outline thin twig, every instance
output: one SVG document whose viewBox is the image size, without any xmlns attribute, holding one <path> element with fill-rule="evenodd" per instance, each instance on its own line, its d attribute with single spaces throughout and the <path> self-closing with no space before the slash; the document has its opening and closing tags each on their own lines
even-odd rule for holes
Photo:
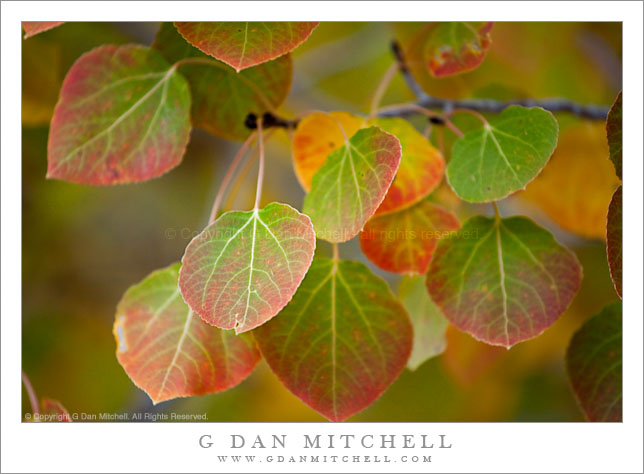
<svg viewBox="0 0 644 474">
<path fill-rule="evenodd" d="M 250 145 L 255 138 L 256 132 L 252 132 L 237 153 L 231 163 L 223 179 L 216 196 L 210 215 L 209 224 L 213 223 L 216 220 L 219 209 L 229 183 L 232 178 L 235 171 Z"/>
<path fill-rule="evenodd" d="M 38 416 L 40 412 L 38 400 L 32 385 L 28 377 L 24 371 L 22 371 L 22 380 L 28 394 L 33 414 Z"/>
<path fill-rule="evenodd" d="M 375 115 L 379 105 L 388 87 L 395 75 L 399 69 L 399 63 L 393 63 L 386 71 L 383 76 L 377 87 L 371 102 L 369 118 L 371 118 Z"/>
<path fill-rule="evenodd" d="M 256 194 L 254 209 L 256 212 L 259 208 L 263 184 L 264 172 L 264 146 L 263 137 L 262 122 L 262 118 L 258 118 L 257 123 L 257 131 L 259 139 L 259 164 Z"/>
</svg>

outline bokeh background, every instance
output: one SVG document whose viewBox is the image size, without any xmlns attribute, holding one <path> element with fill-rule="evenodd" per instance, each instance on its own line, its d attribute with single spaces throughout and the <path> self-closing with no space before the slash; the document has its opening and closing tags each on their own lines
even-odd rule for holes
<svg viewBox="0 0 644 474">
<path fill-rule="evenodd" d="M 225 393 L 175 400 L 153 406 L 145 393 L 136 388 L 116 360 L 112 327 L 116 305 L 127 288 L 153 271 L 178 261 L 191 238 L 205 226 L 217 187 L 239 144 L 218 139 L 195 129 L 182 164 L 161 178 L 137 185 L 90 187 L 46 179 L 48 126 L 64 75 L 82 53 L 102 44 L 152 43 L 159 23 L 68 23 L 22 42 L 22 211 L 22 364 L 39 397 L 57 398 L 71 413 L 152 412 L 207 413 L 209 421 L 320 421 L 324 420 L 285 389 L 263 361 L 246 381 Z M 571 307 L 542 336 L 509 349 L 487 346 L 450 327 L 447 351 L 412 372 L 407 369 L 378 401 L 350 421 L 583 421 L 565 376 L 564 351 L 573 333 L 586 319 L 617 298 L 609 277 L 604 244 L 605 216 L 611 193 L 618 183 L 608 157 L 603 123 L 593 123 L 558 114 L 560 127 L 559 148 L 543 172 L 526 190 L 500 203 L 502 215 L 526 214 L 553 232 L 558 240 L 575 251 L 584 268 L 583 284 Z M 424 31 L 421 23 L 322 23 L 294 54 L 294 77 L 290 95 L 280 112 L 290 118 L 312 109 L 367 113 L 373 91 L 391 62 L 390 41 L 396 38 L 405 45 L 415 77 L 431 95 L 446 97 L 483 97 L 506 99 L 521 97 L 564 97 L 586 103 L 611 104 L 621 87 L 621 23 L 497 23 L 492 30 L 492 47 L 482 66 L 470 73 L 443 79 L 431 79 L 413 52 Z M 292 170 L 289 136 L 281 130 L 274 133 L 267 146 L 267 167 L 263 203 L 278 200 L 301 208 L 304 195 Z M 492 206 L 463 204 L 444 183 L 432 196 L 464 219 L 476 213 L 492 214 Z M 256 167 L 252 167 L 231 203 L 231 208 L 246 209 L 253 205 Z M 339 247 L 343 258 L 364 261 L 396 289 L 399 277 L 378 270 L 364 258 L 355 239 Z M 383 105 L 414 100 L 401 78 L 396 76 L 383 100 Z M 432 142 L 443 149 L 448 160 L 453 137 L 436 126 L 431 132 Z M 463 114 L 454 120 L 463 131 L 477 125 L 476 119 Z M 31 410 L 23 389 L 23 415 Z M 320 242 L 317 252 L 330 253 L 330 247 Z M 418 118 L 414 123 L 422 131 L 428 123 Z"/>
</svg>

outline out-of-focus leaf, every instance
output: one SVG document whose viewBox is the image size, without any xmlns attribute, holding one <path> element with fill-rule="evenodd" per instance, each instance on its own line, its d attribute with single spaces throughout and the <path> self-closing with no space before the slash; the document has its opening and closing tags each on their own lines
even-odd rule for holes
<svg viewBox="0 0 644 474">
<path fill-rule="evenodd" d="M 332 242 L 344 242 L 358 234 L 366 222 L 374 213 L 383 200 L 393 180 L 401 159 L 401 145 L 396 137 L 375 126 L 365 129 L 361 129 L 340 148 L 331 153 L 320 169 L 314 175 L 311 190 L 304 200 L 304 212 L 311 217 L 317 237 Z"/>
<path fill-rule="evenodd" d="M 253 340 L 247 335 L 236 336 L 233 332 L 211 327 L 199 319 L 182 299 L 177 282 L 180 264 L 176 263 L 164 269 L 153 272 L 142 281 L 128 289 L 118 306 L 113 330 L 117 345 L 116 353 L 118 360 L 134 383 L 148 394 L 155 404 L 172 398 L 192 396 L 224 391 L 238 384 L 252 372 L 260 357 Z"/>
<path fill-rule="evenodd" d="M 407 366 L 411 370 L 415 370 L 427 360 L 444 352 L 446 345 L 445 332 L 449 324 L 438 308 L 428 296 L 425 284 L 425 279 L 421 276 L 407 277 L 402 279 L 399 285 L 398 296 L 408 312 L 412 323 L 414 335 L 412 351 Z"/>
<path fill-rule="evenodd" d="M 484 59 L 491 42 L 490 32 L 493 26 L 493 22 L 443 22 L 436 25 L 430 32 L 424 48 L 424 57 L 431 74 L 436 77 L 442 77 L 467 72 L 479 66 Z"/>
<path fill-rule="evenodd" d="M 291 51 L 305 41 L 318 24 L 317 22 L 175 22 L 177 29 L 186 40 L 205 53 L 233 67 L 237 72 L 279 57 Z"/>
<path fill-rule="evenodd" d="M 536 177 L 548 161 L 557 144 L 558 126 L 554 116 L 549 112 L 539 107 L 527 108 L 516 106 L 509 106 L 499 116 L 481 129 L 467 133 L 454 144 L 451 160 L 447 168 L 447 180 L 458 196 L 469 202 L 487 202 L 501 199 L 523 188 Z"/>
<path fill-rule="evenodd" d="M 602 123 L 593 124 L 585 123 L 567 128 L 561 135 L 557 148 L 547 165 L 539 176 L 527 186 L 525 192 L 516 195 L 530 201 L 545 211 L 550 218 L 564 229 L 586 237 L 604 239 L 606 230 L 606 212 L 612 193 L 619 182 L 610 163 L 606 158 L 608 152 Z"/>
<path fill-rule="evenodd" d="M 66 76 L 51 124 L 48 146 L 48 177 L 84 184 L 103 185 L 143 181 L 161 175 L 180 163 L 189 139 L 190 125 L 189 113 L 190 95 L 186 81 L 154 50 L 138 45 L 116 46 L 106 45 L 93 50 L 79 58 Z"/>
<path fill-rule="evenodd" d="M 387 271 L 404 274 L 425 274 L 438 239 L 461 227 L 459 221 L 452 213 L 437 205 L 424 200 L 408 208 L 396 212 L 373 216 L 365 225 L 363 230 L 360 234 L 360 245 L 367 258 L 379 267 Z"/>
<path fill-rule="evenodd" d="M 440 240 L 434 252 L 427 278 L 427 287 L 431 297 L 452 324 L 476 338 L 489 344 L 510 347 L 519 342 L 536 337 L 553 324 L 569 305 L 578 289 L 582 278 L 582 269 L 574 253 L 557 243 L 551 234 L 527 218 L 517 217 L 503 219 L 475 216 L 467 221 L 460 231 Z"/>
<path fill-rule="evenodd" d="M 608 262 L 612 281 L 620 298 L 622 298 L 622 186 L 619 186 L 614 193 L 610 203 L 607 216 L 606 233 L 606 246 Z"/>
<path fill-rule="evenodd" d="M 273 61 L 236 73 L 225 65 L 198 50 L 183 39 L 171 23 L 163 23 L 153 45 L 171 64 L 187 58 L 193 59 L 179 66 L 178 70 L 187 80 L 190 86 L 192 98 L 191 114 L 193 125 L 204 129 L 213 135 L 232 140 L 245 140 L 251 132 L 245 125 L 246 118 L 251 113 L 259 116 L 280 106 L 288 94 L 291 85 L 292 63 L 290 55 L 285 55 Z"/>
<path fill-rule="evenodd" d="M 250 211 L 234 211 L 225 213 L 190 242 L 183 257 L 179 281 L 182 295 L 189 306 L 209 324 L 225 329 L 234 329 L 238 334 L 255 328 L 273 317 L 290 301 L 305 275 L 312 261 L 315 248 L 315 235 L 310 218 L 285 204 L 271 203 L 263 209 Z"/>
<path fill-rule="evenodd" d="M 407 121 L 401 118 L 379 118 L 370 121 L 368 125 L 374 125 L 395 136 L 400 142 L 402 149 L 402 155 L 399 167 L 394 180 L 376 214 L 380 214 L 395 211 L 409 206 L 421 200 L 431 193 L 440 184 L 444 169 L 444 160 L 441 153 Z"/>
<path fill-rule="evenodd" d="M 568 375 L 575 394 L 588 420 L 600 422 L 617 422 L 622 420 L 622 305 L 620 301 L 607 306 L 599 313 L 589 318 L 586 322 L 574 335 L 566 352 L 566 363 Z"/>
<path fill-rule="evenodd" d="M 308 115 L 298 123 L 292 142 L 293 163 L 296 175 L 304 190 L 308 192 L 310 190 L 313 177 L 316 172 L 325 162 L 329 154 L 343 146 L 345 142 L 344 136 L 351 137 L 361 128 L 365 125 L 365 119 L 345 112 L 315 112 Z"/>
<path fill-rule="evenodd" d="M 56 27 L 60 25 L 65 22 L 22 22 L 22 27 L 25 32 L 24 39 L 26 39 L 45 31 L 49 30 Z"/>
<path fill-rule="evenodd" d="M 253 333 L 268 364 L 288 389 L 308 405 L 332 421 L 342 421 L 372 404 L 400 374 L 408 360 L 412 343 L 412 328 L 406 310 L 394 296 L 385 282 L 371 273 L 366 266 L 358 262 L 332 260 L 317 257 L 293 299 L 277 317 Z"/>
<path fill-rule="evenodd" d="M 622 92 L 620 91 L 608 114 L 606 125 L 606 131 L 610 154 L 610 159 L 613 163 L 618 177 L 622 180 Z"/>
<path fill-rule="evenodd" d="M 41 402 L 41 407 L 42 413 L 47 421 L 58 422 L 72 422 L 71 418 L 68 412 L 62 404 L 58 400 L 54 400 L 49 398 L 43 398 Z"/>
</svg>

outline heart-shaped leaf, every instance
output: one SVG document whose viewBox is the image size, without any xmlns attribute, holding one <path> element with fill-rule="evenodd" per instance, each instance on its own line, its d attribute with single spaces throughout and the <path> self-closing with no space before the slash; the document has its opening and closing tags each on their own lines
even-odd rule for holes
<svg viewBox="0 0 644 474">
<path fill-rule="evenodd" d="M 84 184 L 101 185 L 136 182 L 160 176 L 181 162 L 189 138 L 190 126 L 190 94 L 186 80 L 154 50 L 139 45 L 114 46 L 106 44 L 81 56 L 67 73 L 51 123 L 48 146 L 48 177 Z"/>
<path fill-rule="evenodd" d="M 394 178 L 401 159 L 401 145 L 396 137 L 376 127 L 370 127 L 359 131 L 340 148 L 329 155 L 326 161 L 313 177 L 311 190 L 304 200 L 304 212 L 311 217 L 318 238 L 333 242 L 344 242 L 358 234 L 366 222 L 374 213 L 383 200 Z"/>
<path fill-rule="evenodd" d="M 245 125 L 245 120 L 249 114 L 261 115 L 280 106 L 288 94 L 291 85 L 292 69 L 292 61 L 290 55 L 285 55 L 273 61 L 237 73 L 224 64 L 203 53 L 184 40 L 171 23 L 163 23 L 153 45 L 171 64 L 186 59 L 179 66 L 179 71 L 188 81 L 193 99 L 191 111 L 192 123 L 214 135 L 231 140 L 245 140 L 251 132 Z"/>
<path fill-rule="evenodd" d="M 609 156 L 614 165 L 617 176 L 622 180 L 622 92 L 620 91 L 607 116 L 606 129 L 608 143 L 610 152 Z"/>
<path fill-rule="evenodd" d="M 408 312 L 413 326 L 413 348 L 407 366 L 411 370 L 415 370 L 427 360 L 444 352 L 447 346 L 445 334 L 448 326 L 448 322 L 428 295 L 425 284 L 425 278 L 421 276 L 406 277 L 401 280 L 398 290 L 398 296 Z"/>
<path fill-rule="evenodd" d="M 52 399 L 48 398 L 43 398 L 41 401 L 41 408 L 42 412 L 41 415 L 43 415 L 47 421 L 64 422 L 72 422 L 71 418 L 68 412 L 64 406 L 57 400 Z"/>
<path fill-rule="evenodd" d="M 554 116 L 549 112 L 539 107 L 527 108 L 519 106 L 509 106 L 497 118 L 479 130 L 469 132 L 454 144 L 451 160 L 447 168 L 447 178 L 450 185 L 459 197 L 470 202 L 487 202 L 501 199 L 523 188 L 536 177 L 548 161 L 557 144 L 558 126 Z"/>
<path fill-rule="evenodd" d="M 25 32 L 24 39 L 26 39 L 40 33 L 51 29 L 60 25 L 65 22 L 22 22 L 22 27 Z"/>
<path fill-rule="evenodd" d="M 424 200 L 410 207 L 397 212 L 373 216 L 366 224 L 360 235 L 360 245 L 367 258 L 379 267 L 390 272 L 405 274 L 425 274 L 432 256 L 436 244 L 440 238 L 459 228 L 461 223 L 452 213 L 439 206 Z"/>
<path fill-rule="evenodd" d="M 186 40 L 205 53 L 228 64 L 238 72 L 242 70 L 271 60 L 281 56 L 293 50 L 306 40 L 319 23 L 316 22 L 175 22 L 177 29 Z"/>
<path fill-rule="evenodd" d="M 376 214 L 380 214 L 395 211 L 412 205 L 427 196 L 439 185 L 443 175 L 444 167 L 444 160 L 442 154 L 422 135 L 407 121 L 401 118 L 379 118 L 370 121 L 369 125 L 374 125 L 395 136 L 400 142 L 402 150 L 401 162 L 394 180 Z"/>
<path fill-rule="evenodd" d="M 364 119 L 346 112 L 315 112 L 308 115 L 298 123 L 292 142 L 293 163 L 296 175 L 304 190 L 308 192 L 311 187 L 313 176 L 325 162 L 329 154 L 343 146 L 345 142 L 344 135 L 351 137 L 366 124 Z"/>
<path fill-rule="evenodd" d="M 541 209 L 559 226 L 576 234 L 595 239 L 604 239 L 606 231 L 606 211 L 612 195 L 619 181 L 614 172 L 612 164 L 606 158 L 608 154 L 608 147 L 606 143 L 604 125 L 600 123 L 591 124 L 586 122 L 567 127 L 560 135 L 557 147 L 545 168 L 517 197 L 528 200 Z"/>
<path fill-rule="evenodd" d="M 237 336 L 233 333 L 209 326 L 196 316 L 183 300 L 179 291 L 178 278 L 180 264 L 176 263 L 164 269 L 153 272 L 139 283 L 129 288 L 118 305 L 113 332 L 117 342 L 117 358 L 133 382 L 148 394 L 155 404 L 172 398 L 192 396 L 224 391 L 238 384 L 250 374 L 260 358 L 252 338 L 246 335 Z"/>
<path fill-rule="evenodd" d="M 588 420 L 600 422 L 617 422 L 622 420 L 622 302 L 616 302 L 607 306 L 599 313 L 589 318 L 581 328 L 574 334 L 566 353 L 566 363 L 568 375 L 575 394 Z"/>
<path fill-rule="evenodd" d="M 479 66 L 483 61 L 491 43 L 490 32 L 493 26 L 493 22 L 444 22 L 436 25 L 430 33 L 426 41 L 424 49 L 424 58 L 431 74 L 436 77 L 443 77 L 469 71 Z"/>
<path fill-rule="evenodd" d="M 394 296 L 385 282 L 372 274 L 363 263 L 316 258 L 293 299 L 275 319 L 253 332 L 263 355 L 271 368 L 288 389 L 308 405 L 332 421 L 342 421 L 367 407 L 377 399 L 399 375 L 408 360 L 412 343 L 412 328 L 406 311 Z"/>
<path fill-rule="evenodd" d="M 537 336 L 554 323 L 568 306 L 578 289 L 582 278 L 582 269 L 574 253 L 557 243 L 551 234 L 527 218 L 515 217 L 505 219 L 477 216 L 468 220 L 459 232 L 442 239 L 436 247 L 427 277 L 427 287 L 431 297 L 452 324 L 476 338 L 489 344 L 510 347 L 517 343 Z"/>
<path fill-rule="evenodd" d="M 614 193 L 608 209 L 606 229 L 606 240 L 607 256 L 610 273 L 614 286 L 620 298 L 622 298 L 622 186 L 619 186 Z"/>
<path fill-rule="evenodd" d="M 239 333 L 255 328 L 273 317 L 290 301 L 305 275 L 313 258 L 315 247 L 315 235 L 310 219 L 286 204 L 272 203 L 261 210 L 226 212 L 189 243 L 183 257 L 179 283 L 185 302 L 209 324 L 225 329 L 234 329 Z"/>
<path fill-rule="evenodd" d="M 368 126 L 376 126 L 398 138 L 402 149 L 402 157 L 396 176 L 376 214 L 391 212 L 409 206 L 425 197 L 437 187 L 443 177 L 444 161 L 439 151 L 408 122 L 400 118 L 381 118 L 369 120 L 344 112 L 316 113 L 309 115 L 298 124 L 293 139 L 293 156 L 295 170 L 299 180 L 305 190 L 309 192 L 313 176 L 325 162 L 329 154 L 344 145 L 344 135 L 351 137 L 361 128 Z"/>
</svg>

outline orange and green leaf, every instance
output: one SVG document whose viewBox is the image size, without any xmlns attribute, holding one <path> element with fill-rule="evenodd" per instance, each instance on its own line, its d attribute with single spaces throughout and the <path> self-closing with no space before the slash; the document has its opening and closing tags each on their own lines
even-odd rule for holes
<svg viewBox="0 0 644 474">
<path fill-rule="evenodd" d="M 360 234 L 360 244 L 363 252 L 367 258 L 380 268 L 391 272 L 405 274 L 425 274 L 435 247 L 440 238 L 459 228 L 460 224 L 458 219 L 450 212 L 437 205 L 425 200 L 403 210 L 382 215 L 376 215 L 369 220 Z"/>
<path fill-rule="evenodd" d="M 330 154 L 325 162 L 314 175 L 311 190 L 304 200 L 304 212 L 311 217 L 317 237 L 332 242 L 344 242 L 358 234 L 366 222 L 376 211 L 383 200 L 393 181 L 401 159 L 401 145 L 396 137 L 375 127 L 360 130 L 341 147 Z"/>
<path fill-rule="evenodd" d="M 408 360 L 412 344 L 412 328 L 406 310 L 391 292 L 386 282 L 371 273 L 363 263 L 348 261 L 335 261 L 319 257 L 314 260 L 306 277 L 292 300 L 276 318 L 253 332 L 263 355 L 271 368 L 286 387 L 305 403 L 332 421 L 342 421 L 371 405 L 400 374 Z"/>
<path fill-rule="evenodd" d="M 48 177 L 82 184 L 103 185 L 138 182 L 160 176 L 181 162 L 190 135 L 190 94 L 186 80 L 153 49 L 135 45 L 118 46 L 106 45 L 97 48 L 81 56 L 67 73 L 51 123 L 48 146 Z"/>
<path fill-rule="evenodd" d="M 210 326 L 197 317 L 183 300 L 178 287 L 179 262 L 164 269 L 153 272 L 142 281 L 128 289 L 118 306 L 113 331 L 117 344 L 116 353 L 118 360 L 134 383 L 148 394 L 154 404 L 170 399 L 219 392 L 235 387 L 250 374 L 260 358 L 252 338 L 246 335 L 239 335 Z"/>
<path fill-rule="evenodd" d="M 238 72 L 242 70 L 277 58 L 292 51 L 305 41 L 317 26 L 318 22 L 176 22 L 175 24 L 179 32 L 188 42 L 205 53 L 229 65 Z"/>
</svg>

